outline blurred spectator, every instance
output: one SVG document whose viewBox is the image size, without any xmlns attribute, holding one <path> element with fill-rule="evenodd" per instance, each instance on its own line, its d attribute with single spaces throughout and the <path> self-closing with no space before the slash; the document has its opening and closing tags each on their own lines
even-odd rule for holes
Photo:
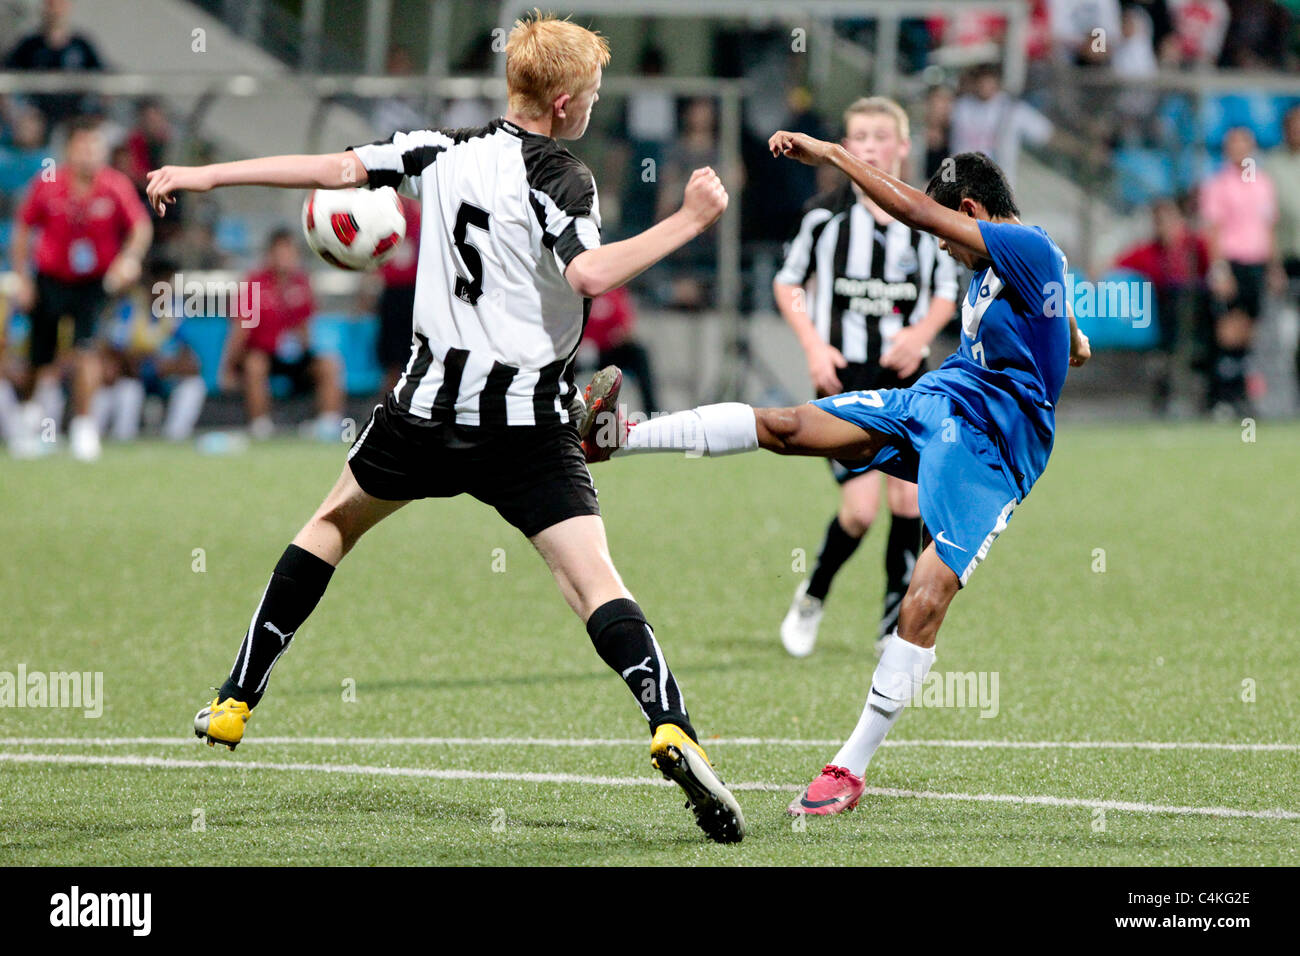
<svg viewBox="0 0 1300 956">
<path fill-rule="evenodd" d="M 12 143 L 0 147 L 0 215 L 10 215 L 12 203 L 25 187 L 42 170 L 42 165 L 50 155 L 45 146 L 47 137 L 44 115 L 32 107 L 20 107 L 14 112 Z"/>
<path fill-rule="evenodd" d="M 424 127 L 428 124 L 418 98 L 408 95 L 395 95 L 376 100 L 371 121 L 381 135 L 387 136 L 396 131 L 407 131 Z M 385 66 L 385 74 L 390 77 L 412 77 L 416 72 L 408 49 L 400 45 L 394 45 L 389 49 Z"/>
<path fill-rule="evenodd" d="M 169 441 L 182 441 L 191 437 L 206 398 L 206 386 L 201 376 L 198 355 L 190 343 L 184 317 L 183 292 L 174 280 L 178 269 L 173 262 L 156 260 L 148 269 L 143 281 L 112 310 L 104 345 L 105 387 L 96 397 L 96 415 L 100 429 L 118 441 L 134 440 L 139 432 L 146 399 L 151 397 L 166 404 L 160 433 Z"/>
<path fill-rule="evenodd" d="M 88 38 L 72 31 L 69 23 L 71 0 L 42 0 L 41 30 L 22 39 L 6 56 L 4 65 L 7 70 L 60 71 L 102 70 L 104 66 L 95 48 Z M 43 112 L 50 126 L 56 124 L 83 110 L 83 93 L 64 94 L 35 94 L 30 97 L 33 104 Z"/>
<path fill-rule="evenodd" d="M 1190 67 L 1210 65 L 1218 60 L 1228 26 L 1229 12 L 1225 0 L 1175 0 L 1171 8 L 1182 63 Z"/>
<path fill-rule="evenodd" d="M 1279 211 L 1277 227 L 1277 255 L 1293 290 L 1300 290 L 1300 191 L 1295 188 L 1278 189 Z M 1290 108 L 1285 117 L 1283 126 L 1284 140 L 1282 144 L 1266 155 L 1264 166 L 1276 183 L 1295 184 L 1300 182 L 1300 105 Z M 1297 353 L 1297 375 L 1300 379 L 1300 349 Z"/>
<path fill-rule="evenodd" d="M 795 86 L 788 91 L 784 105 L 784 116 L 762 136 L 755 135 L 753 115 L 746 120 L 746 133 L 742 137 L 742 170 L 736 171 L 736 176 L 744 178 L 741 207 L 743 239 L 770 242 L 774 246 L 788 238 L 789 223 L 797 219 L 805 202 L 819 191 L 819 173 L 836 178 L 834 170 L 815 168 L 796 163 L 774 161 L 767 147 L 767 139 L 772 129 L 788 129 L 822 139 L 831 135 L 811 106 L 812 96 L 805 87 Z M 722 176 L 730 189 L 732 185 L 729 171 Z M 746 111 L 752 110 L 752 102 L 747 102 Z"/>
<path fill-rule="evenodd" d="M 714 168 L 726 183 L 727 176 L 721 165 L 716 123 L 717 119 L 714 100 L 709 97 L 697 97 L 687 101 L 683 108 L 681 133 L 676 143 L 669 147 L 660 168 L 656 219 L 662 219 L 674 211 L 693 170 L 706 166 Z M 708 300 L 716 257 L 716 242 L 706 241 L 690 243 L 668 257 L 672 279 L 671 304 L 683 308 L 702 308 Z"/>
<path fill-rule="evenodd" d="M 1122 11 L 1126 13 L 1131 10 L 1139 10 L 1145 13 L 1150 21 L 1152 45 L 1158 55 L 1175 36 L 1173 19 L 1168 0 L 1121 0 Z"/>
<path fill-rule="evenodd" d="M 1053 41 L 1057 57 L 1067 62 L 1079 65 L 1100 65 L 1109 61 L 1113 45 L 1121 35 L 1119 0 L 1049 0 L 1048 7 Z"/>
<path fill-rule="evenodd" d="M 203 270 L 227 268 L 230 264 L 228 254 L 217 244 L 215 226 L 208 216 L 185 223 L 179 233 L 169 244 L 169 254 L 190 269 Z"/>
<path fill-rule="evenodd" d="M 252 438 L 265 439 L 275 431 L 271 416 L 271 376 L 286 376 L 296 392 L 314 391 L 318 415 L 313 427 L 318 438 L 338 441 L 343 403 L 340 364 L 332 357 L 316 355 L 310 347 L 308 322 L 315 310 L 309 275 L 303 267 L 294 231 L 286 227 L 273 231 L 268 240 L 264 266 L 245 277 L 257 311 L 232 317 L 222 356 L 218 380 L 223 390 L 237 390 L 242 384 Z"/>
<path fill-rule="evenodd" d="M 12 265 L 20 280 L 16 304 L 30 315 L 32 387 L 36 402 L 28 402 L 20 453 L 41 450 L 36 435 L 43 403 L 49 414 L 61 401 L 55 363 L 60 319 L 71 315 L 74 328 L 74 416 L 70 425 L 71 450 L 77 459 L 92 460 L 99 456 L 99 434 L 90 415 L 93 396 L 100 384 L 101 370 L 96 342 L 98 313 L 108 297 L 138 281 L 143 257 L 153 237 L 149 214 L 127 178 L 106 165 L 107 147 L 96 122 L 82 118 L 72 123 L 56 176 L 37 176 L 17 214 L 11 245 Z M 35 278 L 29 255 L 32 230 L 40 231 L 34 250 Z"/>
<path fill-rule="evenodd" d="M 1291 14 L 1275 0 L 1227 0 L 1229 20 L 1218 62 L 1220 67 L 1255 69 L 1281 69 L 1285 64 L 1287 48 L 1293 26 Z"/>
<path fill-rule="evenodd" d="M 387 394 L 394 388 L 410 357 L 413 337 L 413 316 L 421 221 L 421 205 L 408 196 L 400 196 L 406 223 L 405 238 L 389 260 L 380 267 L 380 274 L 384 283 L 377 305 L 379 324 L 376 346 L 377 360 L 384 372 L 383 393 Z"/>
<path fill-rule="evenodd" d="M 952 107 L 950 147 L 953 155 L 965 152 L 983 152 L 999 164 L 1010 184 L 1015 186 L 1020 150 L 1024 142 L 1039 145 L 1047 143 L 1056 131 L 1050 120 L 1025 102 L 1017 99 L 1002 89 L 1000 69 L 992 64 L 975 68 L 971 80 L 971 90 L 958 98 Z"/>
<path fill-rule="evenodd" d="M 130 175 L 139 190 L 143 191 L 147 184 L 146 174 L 151 170 L 160 168 L 166 161 L 166 153 L 173 137 L 172 124 L 163 106 L 157 99 L 147 98 L 138 102 L 135 124 L 127 134 L 123 145 L 129 156 Z"/>
<path fill-rule="evenodd" d="M 622 119 L 615 131 L 618 146 L 621 183 L 618 208 L 619 236 L 638 234 L 655 223 L 659 195 L 655 188 L 659 169 L 675 137 L 677 122 L 677 97 L 664 89 L 639 89 L 626 97 Z M 642 51 L 639 64 L 640 75 L 647 77 L 663 76 L 665 66 L 663 51 L 652 44 Z"/>
<path fill-rule="evenodd" d="M 1174 199 L 1160 199 L 1152 206 L 1153 237 L 1126 250 L 1116 260 L 1115 267 L 1130 269 L 1143 275 L 1153 285 L 1160 338 L 1156 353 L 1157 362 L 1153 400 L 1155 411 L 1163 415 L 1169 408 L 1177 352 L 1200 353 L 1208 342 L 1210 323 L 1206 282 L 1209 266 L 1208 243 L 1190 227 L 1187 217 Z M 1193 354 L 1192 366 L 1202 365 L 1200 354 Z"/>
<path fill-rule="evenodd" d="M 938 170 L 943 160 L 951 155 L 951 121 L 955 97 L 951 87 L 941 84 L 932 87 L 926 92 L 924 124 L 925 165 L 922 178 L 927 182 Z"/>
<path fill-rule="evenodd" d="M 637 316 L 634 300 L 626 287 L 619 287 L 591 301 L 589 318 L 584 331 L 584 343 L 594 346 L 598 352 L 597 366 L 617 365 L 640 388 L 644 413 L 649 414 L 662 410 L 658 404 L 654 376 L 648 350 L 633 337 Z"/>
<path fill-rule="evenodd" d="M 1115 101 L 1119 123 L 1138 135 L 1144 135 L 1143 127 L 1156 108 L 1158 95 L 1155 90 L 1144 88 L 1145 82 L 1158 73 L 1158 63 L 1151 19 L 1147 11 L 1139 6 L 1128 6 L 1122 13 L 1121 34 L 1114 46 L 1112 69 L 1124 88 Z"/>
<path fill-rule="evenodd" d="M 1201 186 L 1199 206 L 1211 254 L 1210 285 L 1220 310 L 1216 322 L 1215 335 L 1217 352 L 1213 372 L 1210 401 L 1217 414 L 1248 414 L 1245 367 L 1255 324 L 1262 311 L 1268 265 L 1275 261 L 1275 230 L 1278 214 L 1277 194 L 1272 177 L 1256 167 L 1256 140 L 1252 131 L 1240 126 L 1229 131 L 1224 140 L 1224 161 L 1221 169 Z"/>
</svg>

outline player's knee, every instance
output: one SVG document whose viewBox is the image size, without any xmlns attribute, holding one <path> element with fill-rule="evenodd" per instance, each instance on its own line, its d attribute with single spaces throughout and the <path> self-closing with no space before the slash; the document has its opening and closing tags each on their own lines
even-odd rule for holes
<svg viewBox="0 0 1300 956">
<path fill-rule="evenodd" d="M 841 505 L 839 516 L 839 521 L 844 530 L 854 537 L 860 537 L 866 533 L 876 518 L 876 503 L 856 502 L 846 502 Z"/>
<path fill-rule="evenodd" d="M 788 450 L 790 440 L 798 431 L 799 425 L 795 408 L 757 408 L 755 414 L 763 446 L 779 454 Z"/>
<path fill-rule="evenodd" d="M 919 517 L 919 509 L 917 487 L 913 484 L 892 479 L 887 482 L 887 497 L 891 514 L 901 517 Z"/>
<path fill-rule="evenodd" d="M 918 577 L 914 576 L 901 605 L 900 618 L 919 628 L 924 628 L 932 622 L 942 618 L 955 592 L 932 576 Z"/>
<path fill-rule="evenodd" d="M 758 421 L 766 431 L 767 442 L 763 442 L 764 447 L 778 453 L 795 453 L 803 448 L 802 436 L 806 429 L 804 418 L 808 406 L 798 406 L 789 408 L 776 408 L 756 409 L 755 413 Z"/>
</svg>

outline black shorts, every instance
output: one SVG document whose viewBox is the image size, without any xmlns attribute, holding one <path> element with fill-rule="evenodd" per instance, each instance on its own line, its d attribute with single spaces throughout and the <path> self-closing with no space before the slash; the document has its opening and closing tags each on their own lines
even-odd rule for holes
<svg viewBox="0 0 1300 956">
<path fill-rule="evenodd" d="M 1235 280 L 1236 292 L 1232 300 L 1224 304 L 1224 311 L 1241 310 L 1251 321 L 1261 316 L 1266 276 L 1266 267 L 1261 264 L 1248 264 L 1236 262 L 1229 262 L 1229 267 Z"/>
<path fill-rule="evenodd" d="M 378 407 L 352 447 L 348 459 L 355 479 L 366 494 L 385 500 L 406 500 L 435 497 L 451 497 L 465 493 L 495 508 L 503 518 L 528 538 L 571 517 L 600 514 L 597 497 L 575 425 L 517 426 L 490 429 L 416 419 L 397 409 L 392 394 Z"/>
<path fill-rule="evenodd" d="M 250 349 L 250 351 L 259 351 L 266 355 L 270 362 L 269 377 L 284 377 L 290 382 L 293 396 L 314 392 L 315 384 L 313 373 L 313 364 L 317 356 L 310 350 L 305 350 L 292 360 L 285 360 L 275 353 L 259 349 Z"/>
<path fill-rule="evenodd" d="M 410 357 L 413 335 L 413 312 L 415 297 L 415 286 L 405 287 L 385 287 L 380 295 L 377 306 L 379 324 L 376 345 L 376 356 L 379 366 L 385 370 L 397 367 L 404 367 Z"/>
<path fill-rule="evenodd" d="M 906 388 L 912 386 L 927 370 L 926 364 L 923 360 L 917 371 L 906 377 L 900 377 L 894 370 L 885 368 L 876 363 L 850 363 L 844 368 L 836 370 L 842 386 L 842 392 L 882 389 Z M 863 472 L 851 472 L 838 461 L 827 459 L 836 482 L 842 485 Z M 818 398 L 828 397 L 819 393 Z"/>
<path fill-rule="evenodd" d="M 95 340 L 99 314 L 108 298 L 100 278 L 72 282 L 64 281 L 38 273 L 35 280 L 36 300 L 31 314 L 30 351 L 30 364 L 35 368 L 51 365 L 57 355 L 59 322 L 65 315 L 72 318 L 74 327 L 73 342 L 75 347 L 86 347 Z"/>
</svg>

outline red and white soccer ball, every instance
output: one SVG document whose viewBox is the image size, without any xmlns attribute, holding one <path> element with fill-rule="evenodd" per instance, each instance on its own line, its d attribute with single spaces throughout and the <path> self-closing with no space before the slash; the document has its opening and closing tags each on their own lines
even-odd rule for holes
<svg viewBox="0 0 1300 956">
<path fill-rule="evenodd" d="M 314 190 L 306 198 L 303 208 L 303 229 L 308 245 L 324 261 L 338 268 L 356 271 L 367 271 L 375 268 L 393 255 L 405 236 L 406 222 L 398 195 L 392 187 L 384 187 L 374 190 L 353 188 L 333 190 Z"/>
</svg>

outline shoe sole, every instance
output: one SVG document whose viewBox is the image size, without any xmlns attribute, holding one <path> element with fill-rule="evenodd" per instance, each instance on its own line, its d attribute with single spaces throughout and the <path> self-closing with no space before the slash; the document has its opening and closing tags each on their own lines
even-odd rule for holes
<svg viewBox="0 0 1300 956">
<path fill-rule="evenodd" d="M 589 448 L 588 442 L 602 413 L 609 411 L 612 405 L 615 416 L 617 413 L 617 400 L 621 390 L 622 372 L 617 366 L 608 366 L 595 374 L 584 392 L 586 408 L 578 424 L 579 437 L 585 451 Z M 596 460 L 608 459 L 606 455 Z"/>
<path fill-rule="evenodd" d="M 858 805 L 862 794 L 845 804 L 835 807 L 804 808 L 798 802 L 787 807 L 787 814 L 792 817 L 822 815 L 834 815 L 842 813 L 852 812 Z"/>
<path fill-rule="evenodd" d="M 227 747 L 230 751 L 234 751 L 238 745 L 238 741 L 231 743 L 231 742 L 214 738 L 203 732 L 196 729 L 195 736 L 201 740 L 205 740 L 210 747 L 212 747 L 219 743 Z"/>
<path fill-rule="evenodd" d="M 679 785 L 687 796 L 688 806 L 694 814 L 697 824 L 710 839 L 719 843 L 738 843 L 744 838 L 745 823 L 738 803 L 718 777 L 705 759 L 689 749 L 684 752 L 676 746 L 669 745 L 660 753 L 652 754 L 652 766 L 661 772 L 665 778 Z"/>
</svg>

